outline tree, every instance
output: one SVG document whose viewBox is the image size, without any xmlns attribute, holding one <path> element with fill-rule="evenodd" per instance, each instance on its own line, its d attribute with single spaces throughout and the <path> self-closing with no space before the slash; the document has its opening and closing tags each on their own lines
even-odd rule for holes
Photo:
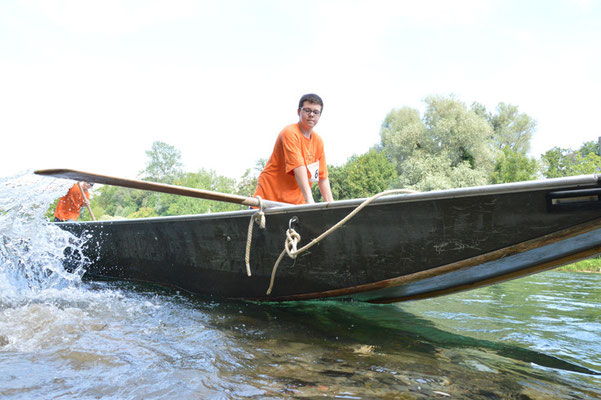
<svg viewBox="0 0 601 400">
<path fill-rule="evenodd" d="M 554 147 L 541 155 L 542 172 L 545 178 L 555 178 L 559 177 L 568 176 L 568 167 L 567 165 L 568 161 L 567 156 L 572 150 L 558 147 Z"/>
<path fill-rule="evenodd" d="M 128 218 L 145 218 L 154 217 L 158 216 L 158 215 L 153 208 L 149 207 L 141 207 L 141 208 L 129 215 L 128 214 Z"/>
<path fill-rule="evenodd" d="M 578 151 L 581 155 L 586 156 L 590 153 L 593 153 L 597 155 L 601 155 L 600 152 L 600 144 L 594 141 L 586 141 L 588 142 L 584 142 Z"/>
<path fill-rule="evenodd" d="M 94 212 L 98 219 L 104 219 L 118 217 L 125 218 L 142 207 L 147 207 L 151 197 L 157 194 L 152 192 L 131 189 L 120 187 L 104 185 L 95 191 L 95 195 L 91 200 L 91 205 Z"/>
<path fill-rule="evenodd" d="M 240 210 L 242 206 L 235 204 L 210 200 L 200 199 L 183 196 L 163 195 L 162 199 L 167 206 L 165 210 L 161 215 L 199 214 L 213 212 L 219 212 L 236 210 Z M 176 185 L 226 193 L 233 193 L 236 189 L 236 180 L 218 175 L 212 170 L 207 171 L 202 169 L 195 173 L 185 173 L 175 183 Z"/>
<path fill-rule="evenodd" d="M 578 152 L 572 160 L 572 163 L 569 167 L 569 175 L 579 175 L 592 174 L 601 172 L 601 157 L 594 153 L 590 152 L 585 156 Z"/>
<path fill-rule="evenodd" d="M 513 150 L 507 146 L 503 148 L 502 155 L 496 164 L 492 176 L 492 183 L 504 183 L 522 181 L 532 180 L 536 179 L 536 175 L 538 170 L 538 162 L 533 158 L 529 157 L 524 153 L 519 151 Z"/>
<path fill-rule="evenodd" d="M 375 149 L 373 149 L 362 155 L 354 155 L 348 159 L 346 163 L 340 167 L 328 166 L 329 176 L 333 197 L 337 200 L 368 197 L 383 191 L 389 189 L 396 178 L 396 171 L 394 166 L 386 157 L 383 153 L 379 152 Z M 313 196 L 316 201 L 321 201 L 322 197 L 317 185 L 313 185 Z"/>
<path fill-rule="evenodd" d="M 247 168 L 237 185 L 236 192 L 238 195 L 247 196 L 253 196 L 254 193 L 257 187 L 258 177 L 261 172 L 264 168 L 268 160 L 262 158 L 257 161 L 253 169 Z"/>
<path fill-rule="evenodd" d="M 531 138 L 536 126 L 536 122 L 524 113 L 520 113 L 517 106 L 512 105 L 501 102 L 496 108 L 497 114 L 489 116 L 489 121 L 494 131 L 493 140 L 493 145 L 500 150 L 507 148 L 516 152 L 524 155 L 529 151 Z"/>
<path fill-rule="evenodd" d="M 181 152 L 174 147 L 161 141 L 154 141 L 150 150 L 146 151 L 147 158 L 146 167 L 141 173 L 144 179 L 157 182 L 167 183 L 171 183 L 182 173 Z"/>
<path fill-rule="evenodd" d="M 484 118 L 489 121 L 491 120 L 492 116 L 487 110 L 485 106 L 480 103 L 476 102 L 473 102 L 471 106 L 471 110 L 477 115 Z"/>
<path fill-rule="evenodd" d="M 140 218 L 147 217 L 205 213 L 238 210 L 243 207 L 235 204 L 148 191 L 137 190 L 111 186 L 104 186 L 98 189 L 98 195 L 93 198 L 92 205 L 95 213 L 97 209 L 102 211 L 95 214 L 101 219 L 126 218 Z M 218 192 L 233 193 L 236 188 L 236 180 L 218 175 L 213 171 L 200 170 L 196 173 L 189 173 L 181 174 L 173 183 L 180 186 L 203 189 Z"/>
<path fill-rule="evenodd" d="M 519 181 L 531 180 L 535 179 L 538 169 L 538 162 L 533 158 L 527 155 L 530 148 L 530 144 L 531 138 L 536 126 L 536 122 L 525 113 L 520 113 L 517 106 L 512 105 L 501 102 L 496 109 L 496 114 L 484 112 L 482 115 L 486 115 L 490 124 L 493 129 L 492 144 L 494 148 L 501 150 L 497 159 L 494 170 L 491 176 L 492 183 L 503 183 Z"/>
<path fill-rule="evenodd" d="M 480 110 L 468 110 L 464 104 L 453 97 L 432 96 L 425 99 L 426 110 L 422 119 L 418 111 L 407 107 L 391 111 L 385 119 L 380 133 L 382 150 L 388 158 L 394 162 L 399 178 L 397 186 L 419 190 L 429 190 L 489 184 L 499 151 L 492 146 L 493 129 Z"/>
<path fill-rule="evenodd" d="M 553 178 L 594 173 L 599 173 L 601 170 L 601 157 L 595 151 L 596 149 L 592 142 L 585 142 L 578 151 L 567 148 L 563 148 L 555 147 L 549 150 L 541 156 L 542 170 L 543 175 L 547 178 Z"/>
<path fill-rule="evenodd" d="M 413 156 L 414 152 L 420 151 L 425 148 L 428 137 L 427 129 L 422 120 L 418 111 L 408 107 L 404 107 L 398 110 L 392 110 L 386 117 L 382 125 L 380 133 L 381 138 L 380 147 L 387 157 L 395 163 L 397 167 L 397 173 L 402 168 L 399 166 Z"/>
<path fill-rule="evenodd" d="M 104 186 L 98 189 L 98 195 L 92 199 L 92 209 L 100 211 L 96 214 L 103 219 L 111 219 L 116 217 L 127 218 L 136 218 L 171 215 L 192 214 L 240 209 L 238 205 L 188 197 L 110 186 Z M 233 193 L 236 189 L 236 183 L 234 179 L 219 176 L 213 171 L 200 170 L 196 173 L 182 173 L 180 160 L 181 154 L 177 149 L 163 142 L 153 142 L 152 150 L 145 152 L 149 158 L 145 170 L 141 172 L 145 179 L 212 191 Z"/>
</svg>

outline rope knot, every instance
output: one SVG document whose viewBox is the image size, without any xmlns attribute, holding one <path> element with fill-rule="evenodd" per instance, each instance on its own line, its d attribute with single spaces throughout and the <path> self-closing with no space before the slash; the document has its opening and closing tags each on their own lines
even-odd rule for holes
<svg viewBox="0 0 601 400">
<path fill-rule="evenodd" d="M 261 229 L 265 229 L 266 221 L 264 212 L 261 210 L 256 213 L 253 216 L 254 221 L 258 224 Z"/>
<path fill-rule="evenodd" d="M 286 252 L 290 258 L 294 259 L 298 256 L 297 246 L 301 238 L 299 234 L 292 228 L 291 228 L 286 231 L 286 235 L 285 248 Z"/>
</svg>

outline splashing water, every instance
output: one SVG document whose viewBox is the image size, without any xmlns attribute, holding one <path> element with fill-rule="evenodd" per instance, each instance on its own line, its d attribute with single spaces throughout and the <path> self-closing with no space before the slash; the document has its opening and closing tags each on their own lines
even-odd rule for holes
<svg viewBox="0 0 601 400">
<path fill-rule="evenodd" d="M 0 179 L 0 304 L 28 301 L 50 291 L 79 286 L 84 269 L 85 258 L 69 272 L 64 269 L 65 250 L 78 252 L 84 241 L 50 223 L 45 215 L 51 203 L 65 194 L 73 183 L 71 181 L 51 179 L 35 176 L 30 171 L 13 176 Z"/>
</svg>

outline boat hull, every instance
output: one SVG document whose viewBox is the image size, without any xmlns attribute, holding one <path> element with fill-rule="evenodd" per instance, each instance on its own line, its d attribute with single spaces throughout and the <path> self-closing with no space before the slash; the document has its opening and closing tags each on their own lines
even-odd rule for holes
<svg viewBox="0 0 601 400">
<path fill-rule="evenodd" d="M 293 260 L 285 257 L 278 269 L 271 295 L 266 295 L 275 262 L 284 248 L 285 234 L 294 216 L 299 221 L 292 226 L 301 236 L 299 248 L 321 234 L 355 209 L 362 201 L 342 201 L 329 204 L 294 206 L 266 210 L 266 229 L 254 228 L 250 254 L 251 277 L 247 276 L 244 259 L 249 222 L 256 210 L 203 215 L 82 223 L 62 223 L 61 227 L 88 238 L 83 251 L 90 262 L 86 269 L 89 276 L 152 282 L 182 289 L 196 294 L 263 301 L 281 301 L 323 298 L 347 298 L 372 302 L 388 302 L 425 298 L 486 285 L 541 271 L 596 254 L 601 251 L 601 209 L 596 193 L 600 190 L 597 176 L 563 179 L 384 197 L 375 201 L 330 235 Z"/>
</svg>

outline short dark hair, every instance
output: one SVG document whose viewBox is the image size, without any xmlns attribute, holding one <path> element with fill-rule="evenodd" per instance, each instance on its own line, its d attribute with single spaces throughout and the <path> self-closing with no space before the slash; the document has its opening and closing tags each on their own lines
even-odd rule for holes
<svg viewBox="0 0 601 400">
<path fill-rule="evenodd" d="M 317 94 L 311 93 L 310 94 L 306 94 L 302 96 L 299 102 L 299 108 L 300 110 L 303 106 L 304 102 L 307 101 L 311 103 L 320 105 L 323 112 L 323 101 Z"/>
</svg>

